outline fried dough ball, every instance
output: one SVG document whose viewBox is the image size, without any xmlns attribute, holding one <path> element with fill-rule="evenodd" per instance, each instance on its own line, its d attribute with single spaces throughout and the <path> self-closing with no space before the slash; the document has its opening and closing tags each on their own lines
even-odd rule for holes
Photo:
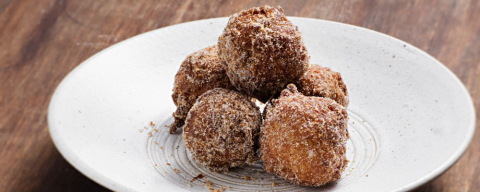
<svg viewBox="0 0 480 192">
<path fill-rule="evenodd" d="M 186 147 L 190 152 L 194 160 L 214 171 L 226 171 L 230 168 L 242 166 L 246 163 L 251 164 L 255 163 L 260 158 L 255 154 L 258 147 L 258 140 L 261 123 L 262 118 L 258 107 L 246 96 L 236 91 L 218 88 L 206 92 L 200 96 L 188 114 L 184 127 L 183 137 Z"/>
<path fill-rule="evenodd" d="M 308 69 L 303 75 L 297 82 L 298 90 L 304 95 L 309 96 L 313 96 L 329 98 L 335 101 L 341 105 L 347 107 L 349 103 L 348 94 L 347 88 L 343 81 L 340 73 L 333 71 L 329 68 L 319 66 L 315 64 L 311 64 Z"/>
<path fill-rule="evenodd" d="M 218 40 L 218 54 L 220 59 L 226 66 L 226 72 L 233 86 L 238 90 L 265 102 L 274 94 L 279 93 L 287 84 L 295 82 L 307 70 L 309 59 L 308 54 L 297 26 L 293 25 L 285 16 L 281 7 L 261 6 L 242 11 L 231 16 L 226 27 Z"/>
<path fill-rule="evenodd" d="M 263 166 L 266 171 L 277 175 L 297 185 L 310 186 L 321 186 L 327 183 L 338 180 L 348 164 L 346 157 L 346 143 L 349 136 L 347 129 L 347 120 L 348 118 L 346 109 L 334 101 L 328 98 L 305 96 L 298 92 L 295 85 L 291 84 L 283 91 L 278 99 L 274 99 L 266 108 L 267 112 L 261 130 L 260 142 L 261 159 L 264 161 Z"/>
<path fill-rule="evenodd" d="M 209 90 L 215 88 L 225 88 L 229 89 L 233 88 L 230 83 L 228 78 L 226 75 L 224 66 L 220 62 L 218 58 L 216 45 L 207 47 L 188 55 L 181 65 L 180 68 L 175 76 L 175 79 L 172 97 L 177 109 L 173 114 L 175 121 L 170 127 L 170 133 L 175 133 L 177 129 L 183 126 L 185 118 L 187 117 L 188 112 L 200 95 Z"/>
</svg>

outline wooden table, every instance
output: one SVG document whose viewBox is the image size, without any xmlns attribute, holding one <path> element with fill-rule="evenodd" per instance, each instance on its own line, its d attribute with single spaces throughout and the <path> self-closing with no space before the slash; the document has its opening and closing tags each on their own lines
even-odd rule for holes
<svg viewBox="0 0 480 192">
<path fill-rule="evenodd" d="M 203 1 L 185 0 L 139 1 L 129 0 L 110 1 L 88 0 L 77 1 L 57 0 L 0 0 L 0 191 L 102 191 L 106 190 L 81 174 L 65 161 L 54 146 L 49 136 L 46 118 L 49 101 L 54 90 L 61 80 L 76 66 L 95 53 L 113 44 L 138 34 L 162 27 L 184 22 L 208 18 L 228 16 L 240 10 L 265 4 L 282 5 L 287 15 L 316 18 L 336 21 L 364 27 L 396 37 L 414 45 L 427 52 L 439 60 L 455 73 L 467 87 L 475 102 L 476 110 L 480 109 L 480 78 L 475 77 L 480 75 L 480 1 L 461 0 L 423 1 L 340 0 L 336 1 Z M 480 131 L 477 131 L 470 146 L 464 156 L 450 169 L 444 174 L 419 188 L 418 191 L 480 191 Z M 480 110 L 477 114 L 477 128 L 480 127 Z"/>
</svg>

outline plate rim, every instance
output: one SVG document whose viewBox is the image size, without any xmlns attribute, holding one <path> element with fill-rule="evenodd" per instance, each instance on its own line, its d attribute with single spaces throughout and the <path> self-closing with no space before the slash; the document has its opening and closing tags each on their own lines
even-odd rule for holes
<svg viewBox="0 0 480 192">
<path fill-rule="evenodd" d="M 65 85 L 79 70 L 85 66 L 92 60 L 106 52 L 117 47 L 158 30 L 163 30 L 174 27 L 185 25 L 196 22 L 207 22 L 213 20 L 225 20 L 230 17 L 217 17 L 191 21 L 167 26 L 142 33 L 136 35 L 123 40 L 108 47 L 94 54 L 79 64 L 65 76 L 57 86 L 51 97 L 48 107 L 48 112 L 47 117 L 49 134 L 55 146 L 65 160 L 71 164 L 74 168 L 87 177 L 98 184 L 111 190 L 122 191 L 135 191 L 135 190 L 112 180 L 106 176 L 92 168 L 82 161 L 78 160 L 75 154 L 61 144 L 61 138 L 56 132 L 56 126 L 53 122 L 52 115 L 56 97 Z M 467 130 L 466 138 L 455 151 L 453 155 L 442 164 L 417 180 L 393 191 L 410 191 L 430 181 L 439 176 L 453 166 L 463 155 L 466 151 L 474 136 L 476 120 L 476 113 L 471 95 L 468 90 L 458 77 L 446 66 L 431 55 L 409 43 L 392 36 L 366 28 L 350 24 L 327 20 L 305 17 L 287 17 L 295 20 L 309 20 L 315 22 L 322 22 L 351 27 L 371 33 L 389 38 L 407 45 L 422 55 L 427 57 L 432 60 L 448 73 L 462 89 L 462 95 L 467 96 L 470 102 L 468 109 L 471 115 L 469 124 L 471 125 Z"/>
</svg>

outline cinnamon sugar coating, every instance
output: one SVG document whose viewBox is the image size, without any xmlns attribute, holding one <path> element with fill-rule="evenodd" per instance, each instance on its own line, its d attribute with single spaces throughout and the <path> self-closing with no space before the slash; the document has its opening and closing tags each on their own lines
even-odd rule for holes
<svg viewBox="0 0 480 192">
<path fill-rule="evenodd" d="M 297 82 L 298 89 L 303 95 L 310 96 L 324 97 L 329 98 L 335 101 L 341 105 L 347 107 L 349 103 L 348 93 L 347 88 L 342 78 L 340 73 L 333 71 L 329 68 L 319 66 L 315 64 L 311 64 L 308 69 L 303 75 Z"/>
<path fill-rule="evenodd" d="M 185 60 L 181 64 L 180 68 L 175 76 L 175 79 L 172 97 L 177 109 L 173 114 L 174 122 L 170 127 L 170 133 L 175 133 L 177 129 L 183 126 L 185 118 L 187 117 L 188 112 L 200 95 L 209 90 L 215 88 L 223 88 L 232 89 L 232 87 L 227 76 L 226 75 L 224 66 L 221 64 L 217 55 L 217 50 L 216 45 L 207 47 L 197 51 L 187 56 Z"/>
<path fill-rule="evenodd" d="M 294 83 L 307 70 L 309 58 L 308 54 L 297 26 L 294 25 L 286 18 L 281 7 L 261 6 L 242 11 L 231 16 L 226 27 L 218 40 L 218 54 L 221 61 L 226 67 L 226 72 L 233 86 L 238 90 L 265 102 L 273 95 L 279 92 L 289 83 Z"/>
<path fill-rule="evenodd" d="M 347 129 L 347 125 L 348 117 L 346 109 L 334 101 L 328 98 L 305 96 L 298 92 L 294 84 L 289 84 L 286 89 L 282 91 L 281 96 L 266 107 L 267 112 L 261 130 L 260 142 L 261 148 L 261 157 L 264 162 L 263 166 L 266 171 L 277 175 L 297 185 L 310 186 L 321 186 L 333 181 L 339 180 L 348 163 L 346 156 L 346 143 L 349 136 Z"/>
<path fill-rule="evenodd" d="M 257 143 L 262 119 L 259 109 L 247 96 L 236 91 L 219 88 L 208 91 L 201 95 L 188 114 L 184 127 L 183 137 L 186 147 L 190 152 L 194 160 L 207 167 L 215 171 L 226 171 L 230 168 L 242 166 L 246 163 L 252 164 L 256 162 L 259 158 L 256 154 Z"/>
</svg>

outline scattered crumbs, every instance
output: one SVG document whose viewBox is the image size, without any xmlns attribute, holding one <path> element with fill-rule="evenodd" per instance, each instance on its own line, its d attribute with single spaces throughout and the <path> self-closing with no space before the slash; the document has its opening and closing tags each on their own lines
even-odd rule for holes
<svg viewBox="0 0 480 192">
<path fill-rule="evenodd" d="M 155 132 L 159 132 L 159 131 L 156 127 L 154 130 Z"/>
<path fill-rule="evenodd" d="M 194 177 L 189 181 L 191 182 L 195 181 L 195 180 L 204 178 L 204 175 L 202 174 L 198 174 L 198 175 Z"/>
<path fill-rule="evenodd" d="M 178 147 L 180 146 L 176 146 L 176 149 L 180 148 Z"/>
<path fill-rule="evenodd" d="M 213 185 L 213 183 L 209 180 L 207 180 L 206 179 L 205 184 L 207 187 L 212 187 Z"/>
<path fill-rule="evenodd" d="M 274 182 L 272 182 L 271 186 L 274 187 L 274 186 L 278 186 L 278 184 Z"/>
<path fill-rule="evenodd" d="M 152 132 L 149 132 L 148 135 L 150 137 L 154 136 L 153 135 Z"/>
<path fill-rule="evenodd" d="M 435 102 L 438 102 L 438 100 L 435 100 Z"/>
<path fill-rule="evenodd" d="M 406 47 L 405 43 L 403 46 L 404 47 Z"/>
<path fill-rule="evenodd" d="M 433 131 L 433 129 L 429 129 L 432 131 Z"/>
<path fill-rule="evenodd" d="M 122 152 L 125 154 L 126 152 L 127 151 Z"/>
<path fill-rule="evenodd" d="M 157 167 L 158 165 L 157 166 L 156 162 L 154 166 Z"/>
<path fill-rule="evenodd" d="M 167 162 L 166 165 L 170 166 L 171 164 Z"/>
<path fill-rule="evenodd" d="M 352 125 L 353 124 L 356 122 L 352 121 Z"/>
<path fill-rule="evenodd" d="M 221 188 L 216 190 L 215 188 L 211 187 L 208 189 L 212 192 L 224 192 L 226 190 L 222 185 Z"/>
<path fill-rule="evenodd" d="M 126 141 L 126 139 L 123 139 L 123 141 Z"/>
<path fill-rule="evenodd" d="M 164 150 L 164 147 L 162 146 L 159 147 L 161 148 L 159 149 Z"/>
<path fill-rule="evenodd" d="M 365 176 L 368 177 L 368 174 Z"/>
<path fill-rule="evenodd" d="M 140 129 L 139 131 L 141 134 L 144 130 L 145 129 Z"/>
<path fill-rule="evenodd" d="M 152 122 L 154 121 L 150 121 L 150 126 L 154 127 L 155 125 L 156 124 Z"/>
<path fill-rule="evenodd" d="M 160 144 L 156 141 L 155 140 L 155 145 L 159 145 Z"/>
<path fill-rule="evenodd" d="M 393 55 L 392 58 L 395 58 L 395 55 Z"/>
<path fill-rule="evenodd" d="M 251 180 L 251 177 L 247 176 L 245 176 L 245 180 L 247 181 Z"/>
<path fill-rule="evenodd" d="M 391 67 L 391 65 L 388 66 Z"/>
<path fill-rule="evenodd" d="M 176 174 L 180 173 L 180 169 L 179 171 L 178 169 L 174 168 L 175 173 L 178 173 Z"/>
</svg>

